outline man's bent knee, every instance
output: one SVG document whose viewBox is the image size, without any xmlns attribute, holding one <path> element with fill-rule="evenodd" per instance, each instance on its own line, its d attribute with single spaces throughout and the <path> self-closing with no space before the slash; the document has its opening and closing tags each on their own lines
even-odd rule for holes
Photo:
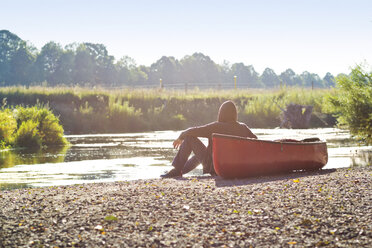
<svg viewBox="0 0 372 248">
<path fill-rule="evenodd" d="M 184 142 L 189 142 L 187 143 L 191 142 L 189 143 L 194 142 L 200 140 L 196 137 L 191 136 L 187 136 L 184 138 Z"/>
</svg>

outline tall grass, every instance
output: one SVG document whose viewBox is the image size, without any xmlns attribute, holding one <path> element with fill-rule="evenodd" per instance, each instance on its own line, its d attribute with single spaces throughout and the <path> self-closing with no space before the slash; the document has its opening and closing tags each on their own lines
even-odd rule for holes
<svg viewBox="0 0 372 248">
<path fill-rule="evenodd" d="M 116 98 L 116 102 L 110 102 L 110 104 L 108 116 L 107 123 L 113 123 L 109 126 L 114 130 L 119 132 L 140 131 L 147 128 L 144 121 L 141 119 L 142 114 L 140 110 L 130 106 L 128 101 L 121 101 Z M 110 130 L 105 130 L 108 131 Z"/>
<path fill-rule="evenodd" d="M 233 100 L 238 107 L 239 119 L 252 127 L 269 128 L 279 126 L 281 112 L 290 102 L 304 105 L 313 105 L 315 113 L 311 121 L 312 127 L 330 125 L 334 125 L 334 120 L 330 112 L 325 110 L 325 96 L 333 90 L 317 90 L 294 88 L 286 88 L 271 90 L 202 90 L 189 90 L 186 94 L 184 91 L 151 89 L 124 89 L 118 90 L 75 88 L 56 88 L 34 87 L 28 89 L 19 87 L 0 88 L 0 100 L 5 98 L 9 105 L 15 106 L 20 104 L 32 106 L 38 103 L 49 104 L 51 110 L 58 116 L 66 132 L 71 133 L 125 132 L 156 130 L 182 129 L 191 126 L 207 123 L 216 120 L 217 114 L 220 104 L 227 100 Z"/>
</svg>

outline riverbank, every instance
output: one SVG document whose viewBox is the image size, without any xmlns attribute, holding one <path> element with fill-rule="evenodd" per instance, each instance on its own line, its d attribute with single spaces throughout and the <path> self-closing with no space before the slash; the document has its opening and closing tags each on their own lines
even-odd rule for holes
<svg viewBox="0 0 372 248">
<path fill-rule="evenodd" d="M 6 247 L 38 246 L 59 247 L 186 247 L 319 247 L 369 247 L 372 241 L 372 191 L 372 167 L 330 170 L 315 172 L 302 172 L 283 175 L 239 180 L 226 180 L 216 177 L 195 177 L 176 179 L 160 179 L 41 188 L 0 191 L 0 245 Z"/>
<path fill-rule="evenodd" d="M 182 91 L 161 89 L 96 89 L 72 87 L 32 87 L 28 88 L 18 87 L 0 88 L 0 97 L 3 107 L 7 107 L 20 105 L 29 106 L 40 104 L 48 105 L 53 112 L 59 119 L 67 134 L 108 133 L 139 132 L 159 130 L 181 130 L 191 126 L 201 125 L 216 120 L 219 107 L 225 100 L 233 100 L 238 108 L 239 120 L 254 128 L 272 128 L 277 127 L 281 124 L 280 116 L 283 108 L 285 109 L 288 104 L 293 103 L 313 106 L 313 114 L 309 123 L 310 128 L 323 127 L 331 127 L 336 124 L 334 114 L 328 107 L 327 96 L 337 93 L 334 89 L 315 89 L 284 87 L 280 89 L 263 89 L 219 90 L 191 90 L 187 93 Z"/>
</svg>

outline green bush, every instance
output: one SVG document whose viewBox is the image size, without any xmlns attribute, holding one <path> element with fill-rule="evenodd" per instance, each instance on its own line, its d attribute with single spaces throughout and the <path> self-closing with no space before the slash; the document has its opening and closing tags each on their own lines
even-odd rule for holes
<svg viewBox="0 0 372 248">
<path fill-rule="evenodd" d="M 39 120 L 39 129 L 40 135 L 42 142 L 42 144 L 47 146 L 54 145 L 64 145 L 68 143 L 64 136 L 63 135 L 64 131 L 62 126 L 59 124 L 59 120 L 51 111 L 46 109 L 41 109 L 43 118 Z"/>
<path fill-rule="evenodd" d="M 3 145 L 1 146 L 6 146 L 7 144 L 11 144 L 13 141 L 13 135 L 15 131 L 17 128 L 17 123 L 10 109 L 4 109 L 0 111 L 0 141 Z"/>
<path fill-rule="evenodd" d="M 368 73 L 363 68 L 363 67 L 359 65 L 352 69 L 350 76 L 342 75 L 336 78 L 337 94 L 329 95 L 328 99 L 332 110 L 336 113 L 338 122 L 341 127 L 349 128 L 352 135 L 358 139 L 368 144 L 372 144 L 372 71 Z"/>
<path fill-rule="evenodd" d="M 23 132 L 27 131 L 39 137 L 40 144 L 41 146 L 60 145 L 64 145 L 68 143 L 63 134 L 64 131 L 62 126 L 59 123 L 59 119 L 51 112 L 47 106 L 36 105 L 32 107 L 26 107 L 18 106 L 15 110 L 14 109 L 20 132 L 22 125 L 26 125 L 23 123 L 28 123 L 24 128 Z M 31 127 L 36 123 L 35 132 L 34 134 Z M 16 143 L 17 147 L 22 143 Z M 34 137 L 34 136 L 30 134 L 30 137 Z M 16 139 L 18 135 L 18 131 L 16 137 Z M 26 133 L 21 133 L 24 135 Z M 32 122 L 33 124 L 29 124 Z"/>
<path fill-rule="evenodd" d="M 16 133 L 15 138 L 15 145 L 19 147 L 35 148 L 36 149 L 41 148 L 42 144 L 41 138 L 37 128 L 38 124 L 38 123 L 32 120 L 27 120 L 29 121 L 22 122 L 22 123 Z"/>
</svg>

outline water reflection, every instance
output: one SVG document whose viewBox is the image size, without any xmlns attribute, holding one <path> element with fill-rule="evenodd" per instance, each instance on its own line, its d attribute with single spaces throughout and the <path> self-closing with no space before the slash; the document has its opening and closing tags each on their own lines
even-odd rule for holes
<svg viewBox="0 0 372 248">
<path fill-rule="evenodd" d="M 176 152 L 172 147 L 172 142 L 180 133 L 173 131 L 125 134 L 85 135 L 71 135 L 66 137 L 72 145 L 68 147 L 62 147 L 39 151 L 19 150 L 0 151 L 0 189 L 27 187 L 60 185 L 142 179 L 157 178 L 166 170 L 171 168 L 170 164 Z M 340 129 L 322 129 L 290 130 L 284 129 L 253 129 L 260 139 L 271 140 L 286 138 L 300 139 L 312 137 L 318 137 L 327 141 L 329 157 L 329 161 L 325 168 L 333 168 L 355 166 L 366 166 L 371 164 L 372 147 L 360 146 L 351 140 L 348 132 Z M 189 175 L 201 175 L 201 168 L 197 168 Z M 207 139 L 202 141 L 206 143 Z"/>
<path fill-rule="evenodd" d="M 7 168 L 12 167 L 19 164 L 32 164 L 53 163 L 57 163 L 64 162 L 67 151 L 69 147 L 67 145 L 62 147 L 53 147 L 46 149 L 24 149 L 6 150 L 0 151 L 0 168 Z"/>
</svg>

